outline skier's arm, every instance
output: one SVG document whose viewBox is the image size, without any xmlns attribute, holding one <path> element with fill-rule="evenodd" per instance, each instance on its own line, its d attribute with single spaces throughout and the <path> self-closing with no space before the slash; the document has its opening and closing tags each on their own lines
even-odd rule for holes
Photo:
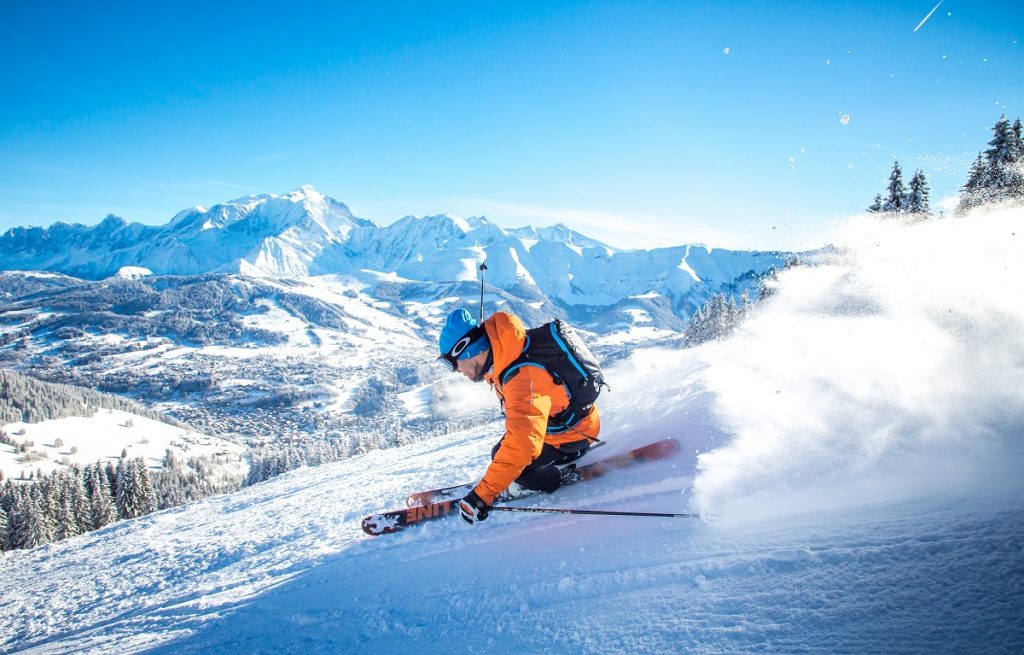
<svg viewBox="0 0 1024 655">
<path fill-rule="evenodd" d="M 540 453 L 543 447 L 552 402 L 549 390 L 551 383 L 549 374 L 543 369 L 531 366 L 523 368 L 520 373 L 506 383 L 503 388 L 506 417 L 506 431 L 501 444 L 483 478 L 474 490 L 487 504 L 493 503 L 495 497 L 505 490 Z"/>
</svg>

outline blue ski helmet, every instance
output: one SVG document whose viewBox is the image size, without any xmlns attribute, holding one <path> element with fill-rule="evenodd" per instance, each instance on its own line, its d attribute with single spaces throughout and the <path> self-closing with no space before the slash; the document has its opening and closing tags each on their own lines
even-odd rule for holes
<svg viewBox="0 0 1024 655">
<path fill-rule="evenodd" d="M 440 334 L 439 341 L 439 349 L 441 355 L 449 354 L 458 342 L 479 325 L 469 311 L 464 308 L 459 308 L 450 313 Z M 464 359 L 474 357 L 487 349 L 490 344 L 485 332 L 480 337 L 465 347 L 455 358 Z"/>
</svg>

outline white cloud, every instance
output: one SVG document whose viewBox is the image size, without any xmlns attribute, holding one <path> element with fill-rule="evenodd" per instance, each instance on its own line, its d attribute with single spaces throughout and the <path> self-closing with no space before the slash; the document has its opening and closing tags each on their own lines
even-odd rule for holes
<svg viewBox="0 0 1024 655">
<path fill-rule="evenodd" d="M 755 218 L 739 211 L 735 217 L 703 217 L 699 221 L 681 216 L 670 209 L 654 211 L 622 212 L 566 207 L 555 207 L 474 197 L 454 197 L 420 201 L 394 199 L 362 205 L 350 204 L 350 208 L 358 215 L 372 218 L 384 226 L 407 215 L 426 215 L 447 214 L 460 217 L 485 216 L 493 222 L 507 228 L 527 226 L 546 227 L 561 223 L 592 238 L 621 249 L 648 249 L 689 244 L 701 244 L 714 248 L 797 251 L 818 248 L 828 243 L 827 233 L 849 217 L 840 215 L 797 217 L 784 210 L 775 212 L 776 218 L 769 217 L 769 211 Z M 388 219 L 379 220 L 383 214 L 392 214 Z"/>
<path fill-rule="evenodd" d="M 784 247 L 776 243 L 780 237 L 774 230 L 759 234 L 754 232 L 740 233 L 718 228 L 708 223 L 699 223 L 667 211 L 663 213 L 637 212 L 627 213 L 565 207 L 555 207 L 477 198 L 456 198 L 449 203 L 462 215 L 484 215 L 496 223 L 510 227 L 517 227 L 529 224 L 545 226 L 561 223 L 588 236 L 604 242 L 611 246 L 627 249 L 640 248 L 646 249 L 699 243 L 714 247 L 770 249 Z"/>
</svg>

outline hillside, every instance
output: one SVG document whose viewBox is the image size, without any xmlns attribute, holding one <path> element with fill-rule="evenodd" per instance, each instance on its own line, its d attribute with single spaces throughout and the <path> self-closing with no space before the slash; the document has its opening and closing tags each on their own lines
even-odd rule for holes
<svg viewBox="0 0 1024 655">
<path fill-rule="evenodd" d="M 0 473 L 4 478 L 23 479 L 40 472 L 46 474 L 101 462 L 116 462 L 124 451 L 132 458 L 141 457 L 151 469 L 161 469 L 167 452 L 172 450 L 182 462 L 194 457 L 205 458 L 211 462 L 218 458 L 236 475 L 244 474 L 245 466 L 241 461 L 242 445 L 196 432 L 183 424 L 125 398 L 69 385 L 47 383 L 8 370 L 0 370 L 0 433 L 6 443 L 0 443 Z"/>
<path fill-rule="evenodd" d="M 280 653 L 636 653 L 699 652 L 1017 653 L 1024 649 L 1024 569 L 1024 484 L 1022 470 L 1024 327 L 1021 210 L 915 225 L 866 219 L 850 224 L 842 236 L 844 250 L 822 267 L 793 269 L 780 275 L 774 294 L 730 339 L 687 350 L 645 350 L 608 370 L 612 391 L 601 399 L 607 447 L 590 455 L 597 459 L 659 436 L 677 437 L 687 453 L 669 462 L 639 466 L 523 503 L 536 506 L 704 512 L 710 520 L 496 514 L 478 527 L 447 519 L 374 540 L 358 531 L 362 515 L 400 504 L 409 491 L 479 477 L 502 426 L 498 422 L 321 467 L 299 470 L 238 492 L 137 519 L 65 542 L 0 557 L 0 645 L 16 653 Z M 958 261 L 956 276 L 935 276 L 928 262 Z"/>
</svg>

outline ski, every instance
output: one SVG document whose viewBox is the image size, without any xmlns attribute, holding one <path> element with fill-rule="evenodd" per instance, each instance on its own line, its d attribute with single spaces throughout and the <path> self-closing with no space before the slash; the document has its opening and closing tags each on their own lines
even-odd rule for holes
<svg viewBox="0 0 1024 655">
<path fill-rule="evenodd" d="M 438 503 L 453 499 L 461 499 L 475 487 L 477 483 L 473 482 L 410 494 L 406 500 L 406 507 L 416 507 Z M 507 502 L 535 495 L 541 492 L 522 489 L 516 493 L 505 491 L 496 498 L 496 502 Z M 587 454 L 608 443 L 605 441 L 599 441 L 588 449 Z"/>
<path fill-rule="evenodd" d="M 444 517 L 450 514 L 458 512 L 457 504 L 462 499 L 454 499 L 443 502 L 379 513 L 365 517 L 362 521 L 362 530 L 372 536 L 396 532 L 415 524 Z"/>
<path fill-rule="evenodd" d="M 370 515 L 362 519 L 362 530 L 372 536 L 396 532 L 416 524 L 441 518 L 458 512 L 458 501 L 473 488 L 472 483 L 433 491 L 425 492 L 427 500 L 419 505 Z M 603 460 L 578 467 L 564 484 L 569 484 L 598 477 L 608 472 L 629 466 L 636 463 L 666 459 L 678 453 L 680 449 L 678 442 L 673 439 L 665 439 Z M 527 491 L 512 498 L 497 498 L 496 503 L 507 502 L 539 493 Z M 429 502 L 438 491 L 449 496 L 439 498 L 433 502 Z M 422 493 L 412 495 L 418 498 L 424 497 Z M 457 490 L 464 490 L 460 494 Z"/>
</svg>

